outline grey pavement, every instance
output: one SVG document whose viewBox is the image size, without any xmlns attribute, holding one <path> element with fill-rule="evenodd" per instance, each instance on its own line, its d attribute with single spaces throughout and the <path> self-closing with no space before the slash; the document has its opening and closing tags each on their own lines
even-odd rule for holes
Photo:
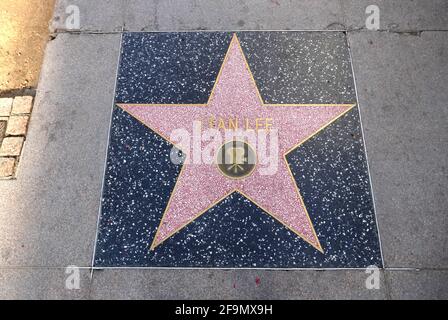
<svg viewBox="0 0 448 320">
<path fill-rule="evenodd" d="M 448 222 L 446 215 L 448 206 L 447 189 L 448 178 L 446 146 L 448 142 L 448 117 L 446 84 L 448 80 L 447 57 L 448 32 L 423 32 L 420 36 L 373 32 L 349 33 L 349 40 L 352 48 L 359 99 L 378 217 L 386 267 L 444 268 L 448 266 L 448 240 L 446 233 Z"/>
<path fill-rule="evenodd" d="M 333 1 L 319 0 L 299 1 L 228 1 L 60 0 L 56 5 L 52 27 L 56 37 L 48 44 L 28 134 L 16 180 L 0 182 L 0 298 L 100 299 L 111 298 L 181 298 L 316 299 L 320 298 L 361 299 L 448 298 L 448 218 L 448 162 L 446 147 L 448 143 L 448 89 L 448 29 L 446 1 L 376 1 L 381 11 L 381 31 L 365 30 L 365 8 L 371 1 Z M 283 271 L 261 270 L 192 270 L 118 269 L 94 270 L 92 278 L 90 269 L 94 246 L 101 189 L 121 30 L 139 31 L 194 30 L 288 30 L 347 29 L 353 60 L 385 265 L 381 273 L 381 286 L 379 290 L 365 288 L 366 273 L 362 270 L 305 270 Z M 81 29 L 74 31 L 65 29 L 65 9 L 68 4 L 78 4 L 81 12 Z M 65 290 L 65 268 L 69 265 L 82 266 L 80 290 Z"/>
<path fill-rule="evenodd" d="M 196 0 L 97 0 L 94 5 L 88 0 L 59 0 L 56 5 L 52 26 L 54 30 L 62 31 L 66 30 L 65 21 L 67 16 L 66 11 L 67 6 L 72 4 L 80 7 L 81 17 L 81 30 L 85 32 L 110 32 L 119 31 L 123 28 L 128 31 L 169 31 L 192 30 L 313 30 L 329 29 L 352 30 L 365 29 L 365 8 L 372 3 L 378 5 L 381 11 L 381 30 L 388 30 L 394 32 L 402 32 L 420 30 L 448 30 L 448 16 L 442 13 L 448 11 L 448 3 L 444 0 L 415 1 L 409 0 L 380 0 L 376 1 L 364 0 L 304 0 L 300 1 L 288 0 L 236 0 L 218 1 Z"/>
</svg>

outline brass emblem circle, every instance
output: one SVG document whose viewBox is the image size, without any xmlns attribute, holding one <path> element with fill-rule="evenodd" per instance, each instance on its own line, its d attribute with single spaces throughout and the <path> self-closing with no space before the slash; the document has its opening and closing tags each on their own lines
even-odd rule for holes
<svg viewBox="0 0 448 320">
<path fill-rule="evenodd" d="M 234 179 L 240 179 L 248 176 L 252 173 L 255 168 L 256 164 L 256 154 L 253 148 L 247 143 L 242 141 L 235 140 L 226 143 L 218 150 L 217 159 L 217 165 L 220 172 L 225 176 Z"/>
</svg>

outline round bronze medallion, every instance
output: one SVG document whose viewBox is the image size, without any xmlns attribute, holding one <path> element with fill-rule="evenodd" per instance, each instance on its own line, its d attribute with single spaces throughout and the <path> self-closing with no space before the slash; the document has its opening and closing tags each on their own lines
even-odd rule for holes
<svg viewBox="0 0 448 320">
<path fill-rule="evenodd" d="M 252 173 L 255 168 L 256 164 L 256 154 L 253 148 L 247 143 L 242 141 L 235 140 L 226 143 L 219 149 L 217 157 L 217 162 L 218 168 L 221 173 L 227 177 L 234 179 L 240 179 L 246 177 Z"/>
</svg>

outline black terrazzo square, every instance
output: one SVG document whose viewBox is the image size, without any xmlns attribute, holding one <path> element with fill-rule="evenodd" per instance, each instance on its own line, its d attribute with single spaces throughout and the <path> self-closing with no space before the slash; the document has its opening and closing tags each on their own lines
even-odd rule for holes
<svg viewBox="0 0 448 320">
<path fill-rule="evenodd" d="M 123 34 L 121 54 L 113 111 L 94 263 L 94 267 L 211 267 L 234 268 L 364 268 L 371 265 L 382 267 L 381 252 L 349 52 L 344 32 L 236 32 L 128 33 Z M 210 97 L 215 89 L 219 92 L 219 76 L 226 77 L 225 62 L 232 64 L 232 44 L 240 48 L 264 105 L 288 105 L 309 108 L 316 112 L 333 106 L 346 109 L 285 156 L 293 180 L 299 191 L 303 204 L 297 201 L 297 206 L 303 206 L 319 245 L 314 244 L 293 227 L 238 190 L 225 195 L 220 201 L 211 201 L 206 210 L 172 232 L 159 243 L 155 240 L 159 228 L 170 219 L 176 223 L 176 216 L 163 218 L 175 190 L 175 186 L 186 164 L 173 162 L 170 156 L 173 146 L 151 123 L 157 118 L 152 113 L 145 119 L 140 108 L 162 107 L 175 109 L 177 105 L 208 105 L 213 102 Z M 181 216 L 190 203 L 176 203 L 179 213 Z M 187 200 L 193 202 L 210 195 L 203 193 Z M 235 74 L 235 78 L 245 78 L 240 74 Z M 317 121 L 318 115 L 309 122 Z M 173 116 L 172 121 L 180 121 Z"/>
</svg>

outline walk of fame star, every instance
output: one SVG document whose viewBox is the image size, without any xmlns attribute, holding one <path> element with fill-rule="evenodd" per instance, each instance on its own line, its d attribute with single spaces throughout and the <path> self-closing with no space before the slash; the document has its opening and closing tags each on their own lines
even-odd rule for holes
<svg viewBox="0 0 448 320">
<path fill-rule="evenodd" d="M 206 164 L 184 164 L 166 207 L 151 247 L 153 249 L 185 227 L 234 192 L 240 193 L 319 251 L 324 252 L 309 216 L 312 212 L 308 212 L 291 172 L 286 155 L 354 107 L 353 103 L 339 104 L 265 104 L 262 99 L 243 52 L 238 39 L 234 34 L 208 101 L 206 104 L 136 104 L 118 103 L 119 107 L 167 140 L 173 130 L 180 128 L 191 130 L 193 120 L 213 116 L 225 118 L 235 117 L 242 119 L 267 118 L 272 119 L 273 126 L 278 130 L 279 142 L 279 167 L 275 175 L 263 175 L 259 173 L 257 166 L 241 179 L 232 179 L 222 174 L 218 166 Z"/>
</svg>

